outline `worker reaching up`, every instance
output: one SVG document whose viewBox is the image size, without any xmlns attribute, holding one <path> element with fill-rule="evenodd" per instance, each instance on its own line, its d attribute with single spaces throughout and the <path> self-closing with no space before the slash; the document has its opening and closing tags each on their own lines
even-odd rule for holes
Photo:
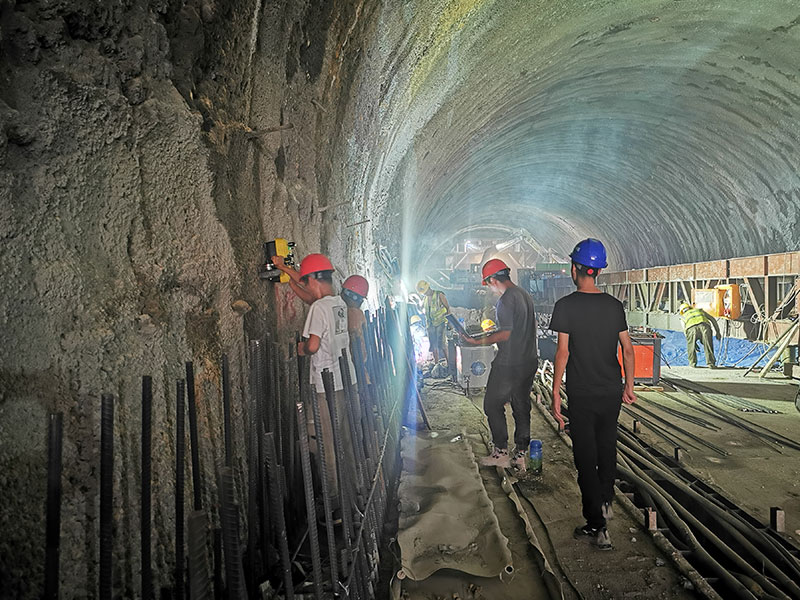
<svg viewBox="0 0 800 600">
<path fill-rule="evenodd" d="M 488 286 L 500 297 L 496 304 L 497 330 L 485 337 L 476 339 L 462 334 L 462 343 L 469 345 L 488 345 L 497 344 L 498 351 L 493 361 L 487 383 L 484 401 L 484 411 L 487 417 L 493 443 L 493 453 L 481 460 L 481 465 L 509 467 L 511 462 L 508 447 L 508 433 L 506 421 L 505 405 L 510 402 L 515 425 L 514 439 L 515 445 L 514 462 L 518 468 L 524 469 L 525 457 L 530 441 L 531 388 L 538 364 L 536 320 L 532 298 L 528 293 L 511 281 L 509 268 L 501 259 L 491 259 L 482 268 L 483 285 Z"/>
<path fill-rule="evenodd" d="M 271 263 L 279 270 L 289 276 L 289 284 L 291 288 L 304 303 L 310 305 L 315 301 L 315 297 L 302 282 L 300 273 L 293 268 L 285 264 L 284 256 L 271 256 Z"/>
<path fill-rule="evenodd" d="M 332 281 L 333 267 L 327 257 L 321 254 L 310 254 L 302 260 L 299 275 L 300 283 L 314 298 L 305 322 L 302 339 L 297 346 L 298 356 L 311 356 L 310 371 L 311 383 L 318 398 L 322 422 L 310 429 L 315 441 L 317 437 L 316 427 L 320 427 L 326 443 L 326 455 L 328 482 L 335 498 L 338 493 L 338 482 L 333 444 L 333 433 L 331 417 L 323 386 L 322 371 L 327 368 L 334 376 L 334 402 L 341 415 L 346 415 L 347 405 L 339 362 L 343 350 L 348 349 L 349 344 L 347 306 L 341 296 L 335 294 Z M 346 418 L 342 420 L 341 431 L 348 463 L 353 464 L 351 436 Z M 355 373 L 348 353 L 348 364 L 351 380 L 355 381 Z M 312 449 L 317 448 L 314 442 Z"/>
<path fill-rule="evenodd" d="M 708 366 L 713 369 L 717 367 L 713 348 L 712 331 L 712 325 L 716 335 L 717 340 L 721 340 L 721 333 L 717 321 L 702 308 L 693 308 L 689 303 L 682 303 L 679 312 L 683 321 L 687 344 L 689 363 L 691 367 L 697 367 L 697 345 L 698 341 L 702 342 Z"/>
<path fill-rule="evenodd" d="M 435 366 L 442 358 L 447 359 L 447 345 L 445 339 L 445 328 L 446 316 L 451 311 L 444 292 L 432 289 L 429 283 L 421 279 L 417 284 L 416 289 L 423 299 L 423 309 L 430 346 Z"/>
<path fill-rule="evenodd" d="M 550 329 L 558 334 L 553 383 L 553 414 L 563 430 L 564 421 L 561 415 L 561 383 L 566 369 L 566 383 L 569 400 L 570 433 L 586 525 L 574 529 L 574 537 L 592 540 L 600 550 L 611 550 L 612 546 L 605 521 L 612 516 L 611 503 L 616 472 L 616 448 L 617 422 L 622 403 L 635 403 L 634 384 L 634 352 L 628 329 L 624 308 L 620 301 L 596 288 L 596 278 L 601 268 L 607 267 L 606 250 L 599 240 L 589 238 L 577 244 L 570 256 L 572 260 L 571 273 L 577 291 L 557 301 L 553 310 Z M 625 382 L 623 386 L 617 354 L 618 345 L 622 345 Z"/>
</svg>

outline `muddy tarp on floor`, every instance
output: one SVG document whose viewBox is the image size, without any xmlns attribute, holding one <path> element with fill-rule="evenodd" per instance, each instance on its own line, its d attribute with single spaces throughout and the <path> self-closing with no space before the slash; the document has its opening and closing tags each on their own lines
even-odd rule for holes
<svg viewBox="0 0 800 600">
<path fill-rule="evenodd" d="M 512 560 L 507 539 L 500 530 L 492 503 L 485 490 L 470 446 L 462 434 L 454 432 L 419 432 L 407 429 L 400 445 L 403 464 L 399 488 L 400 511 L 398 541 L 401 551 L 402 575 L 420 581 L 441 569 L 452 569 L 483 577 L 496 576 L 513 571 Z"/>
</svg>

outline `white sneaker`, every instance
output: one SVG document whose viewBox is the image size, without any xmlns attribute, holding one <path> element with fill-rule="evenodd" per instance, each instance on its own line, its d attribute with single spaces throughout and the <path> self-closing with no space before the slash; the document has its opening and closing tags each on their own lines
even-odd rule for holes
<svg viewBox="0 0 800 600">
<path fill-rule="evenodd" d="M 479 463 L 483 466 L 498 466 L 504 468 L 510 468 L 510 457 L 507 449 L 501 449 L 495 448 L 491 454 L 481 459 Z"/>
<path fill-rule="evenodd" d="M 604 519 L 608 520 L 613 519 L 614 515 L 612 506 L 610 502 L 603 502 L 601 509 Z"/>
</svg>

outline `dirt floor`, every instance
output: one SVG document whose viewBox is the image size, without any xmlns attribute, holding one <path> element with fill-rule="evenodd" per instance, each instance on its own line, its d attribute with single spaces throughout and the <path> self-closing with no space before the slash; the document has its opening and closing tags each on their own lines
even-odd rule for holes
<svg viewBox="0 0 800 600">
<path fill-rule="evenodd" d="M 600 552 L 586 542 L 572 539 L 572 530 L 582 523 L 579 495 L 571 453 L 537 410 L 532 410 L 532 434 L 543 441 L 544 464 L 542 476 L 525 475 L 519 477 L 519 490 L 534 502 L 521 501 L 544 554 L 561 583 L 565 598 L 607 599 L 632 598 L 695 598 L 688 584 L 654 546 L 639 525 L 619 508 L 608 527 L 616 550 L 609 552 Z M 441 571 L 421 582 L 402 581 L 402 597 L 407 599 L 514 600 L 530 600 L 550 597 L 543 587 L 535 552 L 526 536 L 523 522 L 502 487 L 495 469 L 481 468 L 480 473 L 487 492 L 493 503 L 502 532 L 508 538 L 515 569 L 513 577 L 507 580 L 479 578 L 454 571 Z M 478 458 L 487 452 L 481 434 L 487 431 L 481 407 L 482 394 L 467 398 L 460 389 L 443 380 L 426 380 L 423 399 L 433 430 L 466 431 Z"/>
<path fill-rule="evenodd" d="M 680 426 L 729 452 L 729 456 L 721 456 L 703 447 L 685 449 L 683 463 L 697 476 L 718 489 L 744 509 L 768 525 L 771 506 L 779 506 L 785 511 L 786 533 L 796 541 L 800 541 L 800 451 L 766 444 L 746 431 L 709 419 L 720 427 L 720 431 L 713 431 L 682 421 L 676 421 Z M 744 369 L 711 369 L 683 367 L 662 370 L 662 375 L 668 378 L 674 376 L 696 382 L 725 394 L 732 394 L 781 413 L 779 414 L 748 413 L 729 408 L 727 410 L 750 423 L 755 423 L 800 443 L 800 413 L 793 407 L 797 385 L 777 374 L 772 374 L 765 380 L 752 374 L 743 378 Z M 676 399 L 687 400 L 688 394 L 667 392 L 672 398 L 653 392 L 639 392 L 640 405 L 659 413 L 658 405 L 687 410 Z M 645 440 L 666 454 L 673 455 L 673 446 L 657 436 L 645 426 L 642 435 Z M 631 427 L 633 418 L 623 413 L 620 420 Z M 697 411 L 688 410 L 687 413 L 703 416 Z"/>
</svg>

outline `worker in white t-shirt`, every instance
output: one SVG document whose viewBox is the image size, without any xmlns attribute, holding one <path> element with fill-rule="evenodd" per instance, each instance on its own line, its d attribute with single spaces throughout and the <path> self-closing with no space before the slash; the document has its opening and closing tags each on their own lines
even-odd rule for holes
<svg viewBox="0 0 800 600">
<path fill-rule="evenodd" d="M 347 307 L 341 296 L 335 294 L 332 281 L 333 267 L 328 258 L 321 254 L 310 254 L 303 259 L 300 270 L 300 280 L 315 299 L 311 306 L 305 322 L 302 341 L 298 342 L 298 355 L 310 357 L 310 379 L 320 404 L 321 431 L 326 441 L 326 461 L 328 486 L 334 498 L 338 497 L 339 488 L 336 467 L 331 416 L 325 394 L 322 377 L 323 370 L 328 369 L 334 376 L 335 403 L 339 414 L 339 428 L 346 456 L 345 463 L 355 465 L 352 442 L 347 415 L 347 405 L 339 363 L 343 350 L 348 350 L 347 366 L 350 371 L 351 381 L 355 381 L 355 371 L 349 355 L 349 341 Z M 316 430 L 311 429 L 310 433 L 316 443 Z M 312 450 L 316 450 L 316 444 L 312 443 Z"/>
</svg>

